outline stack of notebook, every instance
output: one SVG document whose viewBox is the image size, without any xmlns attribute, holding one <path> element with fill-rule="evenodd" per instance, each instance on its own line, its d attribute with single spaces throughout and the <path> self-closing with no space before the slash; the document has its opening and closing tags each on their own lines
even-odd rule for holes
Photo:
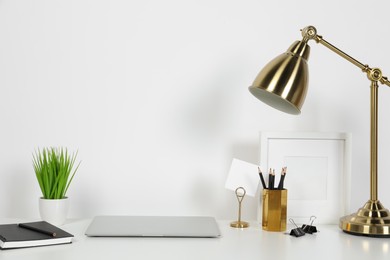
<svg viewBox="0 0 390 260">
<path fill-rule="evenodd" d="M 10 224 L 0 225 L 0 249 L 6 249 L 28 247 L 62 244 L 71 243 L 73 235 L 59 228 L 44 221 L 38 221 L 40 222 L 35 222 L 16 224 Z"/>
</svg>

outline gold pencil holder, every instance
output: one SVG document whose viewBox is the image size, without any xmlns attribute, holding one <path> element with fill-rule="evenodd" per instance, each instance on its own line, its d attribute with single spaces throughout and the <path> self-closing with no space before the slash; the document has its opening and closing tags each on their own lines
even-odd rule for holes
<svg viewBox="0 0 390 260">
<path fill-rule="evenodd" d="M 263 189 L 262 196 L 262 226 L 263 230 L 270 231 L 275 231 L 280 232 L 286 230 L 287 208 L 287 189 L 279 190 L 275 190 Z"/>
</svg>

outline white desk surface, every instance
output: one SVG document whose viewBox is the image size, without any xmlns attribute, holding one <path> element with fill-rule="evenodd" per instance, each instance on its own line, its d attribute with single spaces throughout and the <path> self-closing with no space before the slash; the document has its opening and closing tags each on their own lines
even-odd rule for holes
<svg viewBox="0 0 390 260">
<path fill-rule="evenodd" d="M 70 259 L 75 260 L 82 259 L 86 260 L 103 259 L 166 259 L 195 260 L 219 259 L 228 260 L 233 259 L 237 260 L 264 259 L 317 259 L 336 260 L 341 259 L 345 260 L 370 259 L 390 259 L 390 238 L 370 238 L 345 234 L 335 225 L 316 226 L 320 232 L 313 235 L 307 235 L 297 238 L 284 233 L 262 231 L 260 223 L 250 222 L 251 226 L 246 229 L 234 229 L 229 226 L 230 221 L 218 221 L 222 236 L 221 238 L 94 238 L 86 237 L 84 233 L 92 219 L 83 219 L 81 220 L 69 220 L 61 228 L 71 233 L 75 236 L 72 244 L 60 245 L 32 248 L 5 250 L 0 251 L 0 260 L 7 260 L 25 259 L 32 260 L 57 260 Z M 0 221 L 1 224 L 12 223 L 17 223 L 17 221 L 7 219 Z"/>
</svg>

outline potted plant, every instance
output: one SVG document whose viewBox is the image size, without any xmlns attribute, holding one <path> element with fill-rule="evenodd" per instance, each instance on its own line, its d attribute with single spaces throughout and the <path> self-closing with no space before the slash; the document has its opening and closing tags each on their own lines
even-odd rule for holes
<svg viewBox="0 0 390 260">
<path fill-rule="evenodd" d="M 60 225 L 64 223 L 66 219 L 66 215 L 69 207 L 69 201 L 66 195 L 66 193 L 80 164 L 80 161 L 74 169 L 77 153 L 69 154 L 66 148 L 51 148 L 44 148 L 35 152 L 33 155 L 33 163 L 34 169 L 42 194 L 42 196 L 39 201 L 39 207 L 41 218 L 50 223 L 56 225 Z"/>
</svg>

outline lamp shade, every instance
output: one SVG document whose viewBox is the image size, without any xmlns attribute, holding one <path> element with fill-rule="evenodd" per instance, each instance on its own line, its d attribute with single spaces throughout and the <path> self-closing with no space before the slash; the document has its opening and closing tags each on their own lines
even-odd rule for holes
<svg viewBox="0 0 390 260">
<path fill-rule="evenodd" d="M 278 56 L 267 64 L 260 72 L 257 76 L 249 90 L 255 97 L 267 104 L 281 111 L 291 114 L 300 114 L 302 106 L 306 96 L 308 84 L 308 67 L 307 62 L 310 51 L 310 47 L 305 41 L 295 41 L 286 52 Z"/>
</svg>

